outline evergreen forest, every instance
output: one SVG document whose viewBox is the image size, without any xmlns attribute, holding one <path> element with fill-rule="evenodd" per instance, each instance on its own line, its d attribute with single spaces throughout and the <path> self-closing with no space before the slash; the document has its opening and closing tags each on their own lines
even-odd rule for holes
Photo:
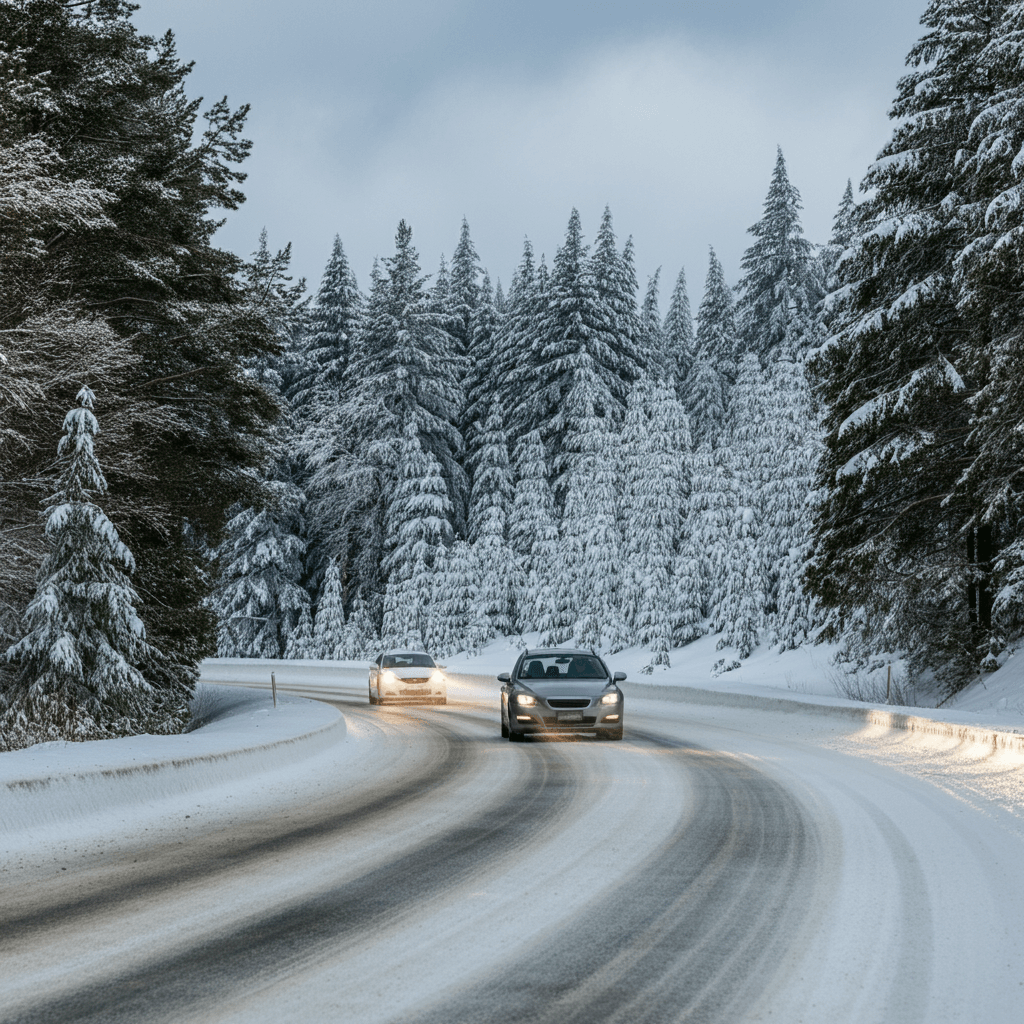
<svg viewBox="0 0 1024 1024">
<path fill-rule="evenodd" d="M 761 646 L 782 650 L 826 640 L 852 665 L 894 655 L 949 694 L 999 664 L 1024 631 L 1024 1 L 930 0 L 890 112 L 895 127 L 858 187 L 840 181 L 831 237 L 804 237 L 801 198 L 779 150 L 760 211 L 753 209 L 740 280 L 730 283 L 712 247 L 699 286 L 677 266 L 639 282 L 633 240 L 617 232 L 610 209 L 590 226 L 572 209 L 550 262 L 526 241 L 507 282 L 489 276 L 465 220 L 452 226 L 452 252 L 428 273 L 405 220 L 360 283 L 338 236 L 315 289 L 290 275 L 291 252 L 262 235 L 246 257 L 217 248 L 216 229 L 243 201 L 246 107 L 192 100 L 174 38 L 140 35 L 125 0 L 1 0 L 0 5 L 0 526 L 0 751 L 43 741 L 182 731 L 203 657 L 365 660 L 387 647 L 417 647 L 445 657 L 504 637 L 617 651 L 642 646 L 648 674 L 670 665 L 674 649 L 714 633 L 726 672 Z"/>
</svg>

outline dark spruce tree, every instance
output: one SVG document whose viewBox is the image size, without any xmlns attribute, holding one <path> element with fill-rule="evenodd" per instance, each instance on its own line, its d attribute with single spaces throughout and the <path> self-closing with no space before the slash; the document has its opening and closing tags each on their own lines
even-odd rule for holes
<svg viewBox="0 0 1024 1024">
<path fill-rule="evenodd" d="M 174 729 L 184 724 L 199 659 L 215 650 L 216 619 L 205 603 L 210 585 L 204 551 L 220 538 L 228 507 L 255 498 L 259 482 L 251 471 L 266 461 L 268 428 L 279 412 L 271 393 L 242 369 L 247 361 L 278 348 L 278 339 L 237 281 L 240 259 L 213 246 L 217 210 L 233 210 L 243 201 L 238 166 L 251 148 L 240 136 L 248 108 L 232 110 L 225 99 L 212 104 L 201 117 L 201 101 L 187 99 L 183 87 L 191 65 L 179 61 L 171 33 L 158 40 L 138 33 L 130 22 L 133 4 L 110 0 L 81 5 L 52 0 L 0 5 L 0 37 L 17 48 L 25 80 L 46 84 L 18 113 L 17 133 L 48 159 L 47 172 L 68 196 L 61 209 L 42 207 L 24 220 L 37 270 L 11 274 L 4 265 L 4 328 L 37 332 L 40 317 L 51 319 L 41 332 L 52 340 L 35 349 L 49 366 L 35 369 L 44 380 L 65 379 L 64 408 L 83 379 L 102 387 L 113 428 L 104 443 L 109 516 L 136 558 L 135 584 L 149 647 L 140 669 L 156 695 L 151 728 Z M 30 410 L 7 415 L 7 426 L 34 440 L 4 472 L 8 480 L 32 481 L 9 488 L 6 515 L 41 532 L 34 510 L 53 479 L 49 446 L 35 443 L 36 428 L 21 429 Z M 75 344 L 56 344 L 53 315 L 57 309 L 93 333 L 94 372 Z M 83 371 L 73 385 L 66 372 L 77 364 Z M 112 345 L 98 352 L 95 341 L 114 338 Z"/>
<path fill-rule="evenodd" d="M 971 675 L 988 649 L 992 620 L 991 564 L 999 543 L 990 524 L 978 518 L 985 504 L 978 494 L 956 486 L 969 463 L 972 401 L 985 377 L 987 329 L 977 332 L 965 316 L 954 281 L 954 264 L 964 247 L 966 227 L 957 177 L 959 152 L 969 147 L 972 124 L 991 104 L 994 80 L 988 54 L 1004 4 L 932 0 L 922 20 L 928 31 L 907 57 L 912 70 L 901 79 L 891 115 L 899 124 L 861 185 L 868 194 L 858 213 L 859 232 L 838 271 L 838 291 L 831 299 L 831 337 L 812 364 L 817 393 L 825 414 L 825 453 L 817 480 L 823 496 L 815 522 L 815 552 L 807 577 L 814 594 L 870 649 L 903 649 L 916 668 L 933 667 L 954 690 Z"/>
<path fill-rule="evenodd" d="M 1018 156 L 1024 148 L 1024 3 L 1004 4 L 1004 12 L 979 59 L 991 77 L 993 93 L 985 110 L 975 118 L 958 165 L 958 188 L 964 200 L 960 217 L 965 226 L 966 241 L 955 259 L 954 279 L 961 313 L 971 323 L 973 340 L 968 376 L 979 384 L 972 402 L 972 428 L 969 438 L 969 464 L 957 484 L 976 512 L 967 527 L 968 561 L 983 568 L 981 576 L 968 582 L 967 607 L 984 622 L 991 596 L 994 648 L 1020 635 L 1024 628 L 1024 439 L 1019 425 L 1024 422 L 1024 211 L 1021 201 L 1024 164 Z M 985 667 L 994 667 L 992 652 L 983 661 Z"/>
</svg>

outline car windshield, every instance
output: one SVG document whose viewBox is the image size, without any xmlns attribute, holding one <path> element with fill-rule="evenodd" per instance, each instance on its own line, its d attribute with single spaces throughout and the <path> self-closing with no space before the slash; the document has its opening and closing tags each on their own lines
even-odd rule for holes
<svg viewBox="0 0 1024 1024">
<path fill-rule="evenodd" d="M 432 668 L 436 666 L 430 655 L 420 653 L 385 654 L 382 661 L 382 668 L 404 668 L 417 667 Z"/>
<path fill-rule="evenodd" d="M 574 679 L 584 680 L 606 678 L 606 672 L 601 662 L 595 657 L 584 655 L 571 655 L 553 654 L 550 655 L 527 656 L 520 666 L 518 678 L 528 680 L 557 679 L 561 680 Z"/>
</svg>

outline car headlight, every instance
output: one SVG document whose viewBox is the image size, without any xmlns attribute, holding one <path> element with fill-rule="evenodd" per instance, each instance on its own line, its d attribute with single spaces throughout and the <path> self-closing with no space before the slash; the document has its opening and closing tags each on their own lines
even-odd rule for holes
<svg viewBox="0 0 1024 1024">
<path fill-rule="evenodd" d="M 439 670 L 435 669 L 430 677 L 430 683 L 439 685 L 445 683 L 445 677 Z"/>
<path fill-rule="evenodd" d="M 618 693 L 609 693 L 602 696 L 600 703 L 603 705 L 617 704 L 620 698 Z"/>
<path fill-rule="evenodd" d="M 521 706 L 526 707 L 536 706 L 537 700 L 533 695 L 519 693 L 515 697 L 516 703 Z"/>
<path fill-rule="evenodd" d="M 381 674 L 381 679 L 386 683 L 397 683 L 397 678 L 393 672 L 389 670 L 384 670 Z"/>
</svg>

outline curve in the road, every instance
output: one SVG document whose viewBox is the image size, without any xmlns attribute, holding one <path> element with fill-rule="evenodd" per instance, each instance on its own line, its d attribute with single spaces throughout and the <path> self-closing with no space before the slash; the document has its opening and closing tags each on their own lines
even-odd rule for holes
<svg viewBox="0 0 1024 1024">
<path fill-rule="evenodd" d="M 477 1024 L 627 1024 L 678 1021 L 730 1024 L 740 1018 L 773 976 L 813 899 L 817 880 L 818 837 L 814 826 L 796 798 L 774 779 L 736 757 L 633 730 L 630 737 L 675 752 L 695 796 L 692 812 L 635 876 L 530 953 L 506 965 L 487 981 L 415 1018 L 415 1024 L 449 1024 L 468 1020 Z"/>
<path fill-rule="evenodd" d="M 525 770 L 517 775 L 488 809 L 454 825 L 447 833 L 343 885 L 255 920 L 251 925 L 197 944 L 179 954 L 155 960 L 144 967 L 40 1002 L 11 1016 L 0 1012 L 4 1024 L 85 1024 L 137 1024 L 142 1021 L 178 1021 L 189 1018 L 198 1006 L 216 1004 L 235 991 L 245 991 L 257 977 L 261 982 L 290 973 L 329 951 L 332 955 L 370 930 L 385 927 L 495 859 L 508 857 L 540 831 L 557 821 L 573 804 L 580 781 L 556 750 L 545 757 L 524 758 Z M 309 836 L 312 825 L 258 845 L 260 856 Z M 469 741 L 439 722 L 431 727 L 446 734 L 451 749 Z M 343 814 L 329 826 L 342 830 L 351 819 Z M 151 884 L 165 886 L 171 882 L 162 876 Z M 394 809 L 374 803 L 377 812 Z M 464 759 L 463 752 L 445 760 Z M 323 824 L 315 832 L 322 838 Z M 363 817 L 373 808 L 362 808 Z"/>
</svg>

